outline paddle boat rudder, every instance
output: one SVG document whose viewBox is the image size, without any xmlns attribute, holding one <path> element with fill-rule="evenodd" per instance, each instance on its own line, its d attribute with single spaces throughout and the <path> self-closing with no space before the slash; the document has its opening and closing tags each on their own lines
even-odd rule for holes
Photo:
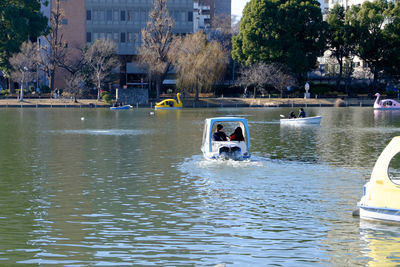
<svg viewBox="0 0 400 267">
<path fill-rule="evenodd" d="M 177 93 L 177 100 L 173 99 L 166 99 L 160 102 L 156 103 L 155 107 L 156 111 L 158 108 L 159 110 L 163 109 L 167 110 L 176 109 L 182 109 L 183 105 L 183 104 L 180 98 L 181 93 Z"/>
<path fill-rule="evenodd" d="M 363 196 L 358 204 L 359 210 L 354 212 L 353 215 L 359 215 L 361 219 L 380 220 L 385 221 L 400 222 L 400 177 L 395 177 L 393 173 L 389 173 L 390 163 L 400 151 L 400 136 L 396 136 L 391 141 L 383 151 L 376 162 L 371 175 L 370 181 L 365 184 L 363 188 Z"/>
<path fill-rule="evenodd" d="M 381 110 L 396 110 L 400 109 L 400 103 L 395 100 L 391 99 L 388 99 L 380 100 L 380 95 L 381 94 L 377 93 L 374 95 L 377 97 L 374 103 L 374 109 Z"/>
<path fill-rule="evenodd" d="M 205 120 L 201 150 L 203 154 L 206 159 L 223 159 L 242 160 L 249 159 L 251 155 L 250 152 L 250 136 L 249 129 L 246 118 L 232 117 L 217 117 L 215 118 L 208 118 Z M 229 126 L 233 130 L 238 127 L 240 127 L 242 131 L 244 137 L 244 141 L 214 141 L 212 137 L 218 124 L 221 124 L 225 126 Z"/>
</svg>

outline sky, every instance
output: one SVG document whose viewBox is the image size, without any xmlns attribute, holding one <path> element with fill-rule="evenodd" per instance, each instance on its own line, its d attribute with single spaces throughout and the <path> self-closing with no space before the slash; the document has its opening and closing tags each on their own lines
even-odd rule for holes
<svg viewBox="0 0 400 267">
<path fill-rule="evenodd" d="M 232 0 L 232 15 L 236 15 L 241 17 L 242 15 L 242 11 L 247 2 L 251 1 L 249 0 Z"/>
</svg>

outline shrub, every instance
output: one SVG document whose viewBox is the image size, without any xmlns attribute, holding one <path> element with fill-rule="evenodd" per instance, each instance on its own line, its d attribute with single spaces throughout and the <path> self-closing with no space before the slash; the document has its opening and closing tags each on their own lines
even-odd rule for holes
<svg viewBox="0 0 400 267">
<path fill-rule="evenodd" d="M 9 89 L 4 89 L 0 91 L 0 95 L 3 96 L 5 96 L 9 94 Z"/>
<path fill-rule="evenodd" d="M 102 100 L 105 102 L 110 103 L 111 101 L 111 96 L 108 92 L 104 92 L 100 95 L 102 95 Z"/>
</svg>

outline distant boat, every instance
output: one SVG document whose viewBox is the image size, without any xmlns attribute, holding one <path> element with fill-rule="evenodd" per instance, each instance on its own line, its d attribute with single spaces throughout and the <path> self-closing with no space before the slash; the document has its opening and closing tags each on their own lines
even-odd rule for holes
<svg viewBox="0 0 400 267">
<path fill-rule="evenodd" d="M 164 109 L 168 110 L 173 109 L 182 109 L 183 105 L 180 98 L 181 93 L 177 93 L 177 100 L 173 99 L 166 99 L 160 102 L 156 103 L 155 108 L 157 110 Z"/>
<path fill-rule="evenodd" d="M 299 125 L 306 124 L 320 124 L 321 118 L 323 117 L 319 116 L 316 116 L 312 117 L 299 118 L 285 119 L 280 119 L 280 123 L 283 124 Z"/>
<path fill-rule="evenodd" d="M 205 158 L 208 159 L 225 159 L 242 160 L 250 158 L 250 136 L 247 121 L 245 118 L 231 117 L 218 117 L 214 118 L 209 118 L 205 120 L 205 124 L 203 134 L 203 139 L 201 149 Z M 215 130 L 217 124 L 228 124 L 234 126 L 234 128 L 240 127 L 245 141 L 214 141 L 212 137 Z"/>
<path fill-rule="evenodd" d="M 129 105 L 123 105 L 125 106 L 111 107 L 110 106 L 110 110 L 127 110 L 133 108 L 133 106 Z"/>
<path fill-rule="evenodd" d="M 374 103 L 374 109 L 381 110 L 394 110 L 400 109 L 400 103 L 395 100 L 391 99 L 388 99 L 380 100 L 380 95 L 381 94 L 377 93 L 374 95 L 377 97 Z"/>
<path fill-rule="evenodd" d="M 365 184 L 363 188 L 363 195 L 358 205 L 360 218 L 367 219 L 400 222 L 400 177 L 393 176 L 389 171 L 389 166 L 394 157 L 400 152 L 400 136 L 398 136 L 393 138 L 378 158 L 372 171 L 370 181 Z"/>
</svg>

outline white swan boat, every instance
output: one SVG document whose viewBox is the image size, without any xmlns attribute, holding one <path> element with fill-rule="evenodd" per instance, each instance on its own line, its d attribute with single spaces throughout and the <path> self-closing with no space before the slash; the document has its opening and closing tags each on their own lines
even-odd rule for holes
<svg viewBox="0 0 400 267">
<path fill-rule="evenodd" d="M 374 103 L 374 109 L 381 110 L 395 110 L 400 109 L 400 103 L 395 100 L 391 99 L 388 99 L 380 100 L 380 95 L 381 94 L 377 93 L 374 95 L 377 97 Z"/>
<path fill-rule="evenodd" d="M 298 118 L 286 119 L 280 119 L 280 123 L 283 124 L 292 124 L 290 125 L 299 124 L 299 125 L 306 124 L 320 124 L 321 118 L 323 117 L 319 116 L 315 116 L 313 117 Z"/>
<path fill-rule="evenodd" d="M 383 151 L 376 162 L 371 175 L 370 181 L 365 184 L 363 188 L 363 196 L 358 204 L 359 210 L 359 216 L 364 219 L 379 220 L 400 222 L 400 177 L 395 177 L 391 174 L 389 174 L 389 165 L 392 160 L 400 151 L 400 136 L 396 136 L 391 141 Z"/>
<path fill-rule="evenodd" d="M 205 120 L 203 135 L 203 139 L 201 149 L 205 158 L 208 159 L 227 159 L 240 160 L 249 159 L 251 155 L 249 150 L 250 148 L 250 136 L 247 121 L 245 118 L 231 117 L 218 117 L 214 118 L 209 118 Z M 235 128 L 240 127 L 242 133 L 245 141 L 213 141 L 213 134 L 218 124 L 226 126 L 225 128 L 232 128 L 232 132 Z"/>
</svg>

